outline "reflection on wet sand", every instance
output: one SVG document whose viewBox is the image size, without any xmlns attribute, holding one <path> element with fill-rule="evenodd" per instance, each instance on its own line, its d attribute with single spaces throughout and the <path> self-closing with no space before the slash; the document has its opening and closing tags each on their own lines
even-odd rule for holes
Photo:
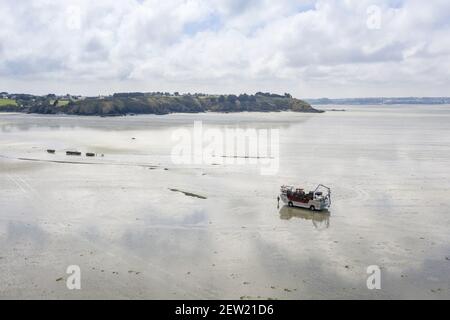
<svg viewBox="0 0 450 320">
<path fill-rule="evenodd" d="M 43 130 L 76 130 L 81 128 L 86 129 L 109 131 L 119 131 L 148 130 L 150 125 L 153 129 L 167 129 L 168 127 L 177 128 L 180 126 L 191 126 L 194 121 L 200 120 L 216 126 L 227 126 L 231 123 L 244 129 L 249 128 L 267 128 L 267 126 L 275 126 L 280 129 L 287 129 L 293 124 L 297 124 L 309 121 L 315 114 L 280 112 L 275 119 L 270 113 L 261 112 L 243 113 L 229 113 L 226 117 L 221 113 L 212 113 L 184 114 L 150 115 L 112 117 L 84 116 L 62 115 L 46 115 L 14 113 L 1 113 L 0 131 L 4 133 L 9 133 L 17 131 Z"/>
<path fill-rule="evenodd" d="M 330 224 L 330 215 L 329 211 L 324 211 L 320 212 L 307 210 L 302 208 L 292 208 L 288 206 L 283 206 L 279 213 L 281 219 L 285 220 L 289 220 L 293 218 L 299 218 L 305 220 L 311 220 L 313 224 L 316 229 L 324 229 L 329 228 Z"/>
</svg>

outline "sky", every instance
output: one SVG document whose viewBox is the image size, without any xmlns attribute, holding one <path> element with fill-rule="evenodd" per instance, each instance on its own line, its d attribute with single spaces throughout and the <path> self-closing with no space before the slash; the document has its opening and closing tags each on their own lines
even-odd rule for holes
<svg viewBox="0 0 450 320">
<path fill-rule="evenodd" d="M 132 91 L 150 91 L 222 93 L 288 92 L 298 98 L 314 98 L 428 96 L 450 96 L 450 0 L 316 0 L 120 0 L 0 0 L 0 91 L 42 94 L 46 93 L 93 95 Z"/>
</svg>

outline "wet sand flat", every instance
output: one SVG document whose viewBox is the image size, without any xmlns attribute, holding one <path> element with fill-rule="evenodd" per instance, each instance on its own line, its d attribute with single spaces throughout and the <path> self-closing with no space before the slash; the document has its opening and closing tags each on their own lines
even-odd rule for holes
<svg viewBox="0 0 450 320">
<path fill-rule="evenodd" d="M 141 116 L 113 118 L 0 114 L 0 298 L 48 299 L 71 298 L 142 299 L 372 299 L 391 298 L 450 299 L 450 106 L 345 106 L 346 112 L 327 112 L 323 114 L 265 113 Z M 210 128 L 274 128 L 280 131 L 280 168 L 276 175 L 262 175 L 256 165 L 205 164 L 177 165 L 171 161 L 172 133 L 178 128 L 191 128 L 197 119 Z M 320 182 L 332 188 L 332 206 L 328 213 L 316 213 L 276 205 L 280 185 L 294 183 L 313 189 Z M 70 265 L 79 265 L 82 273 L 82 290 L 68 290 L 66 268 Z M 367 268 L 370 264 L 381 267 L 381 290 L 367 290 Z M 66 150 L 97 153 L 96 157 L 67 157 Z M 56 154 L 47 154 L 46 149 L 56 149 Z"/>
</svg>

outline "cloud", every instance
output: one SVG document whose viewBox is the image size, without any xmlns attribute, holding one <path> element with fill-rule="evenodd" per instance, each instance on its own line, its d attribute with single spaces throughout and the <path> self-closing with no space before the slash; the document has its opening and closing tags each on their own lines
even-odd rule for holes
<svg viewBox="0 0 450 320">
<path fill-rule="evenodd" d="M 429 95 L 447 95 L 450 64 L 450 2 L 441 0 L 430 2 L 416 0 L 403 1 L 375 0 L 328 0 L 282 0 L 278 1 L 260 0 L 184 0 L 98 1 L 2 0 L 0 4 L 0 85 L 4 90 L 42 93 L 51 91 L 92 94 L 131 90 L 158 91 L 224 92 L 287 91 L 302 97 L 336 96 Z"/>
</svg>

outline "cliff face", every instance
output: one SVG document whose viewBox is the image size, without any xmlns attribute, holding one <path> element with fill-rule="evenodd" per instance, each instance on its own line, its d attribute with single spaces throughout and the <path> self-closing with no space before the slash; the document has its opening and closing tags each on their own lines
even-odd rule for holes
<svg viewBox="0 0 450 320">
<path fill-rule="evenodd" d="M 254 95 L 179 95 L 157 94 L 135 93 L 123 93 L 103 98 L 88 98 L 81 100 L 73 100 L 66 104 L 60 105 L 57 103 L 47 103 L 44 100 L 37 104 L 34 98 L 34 103 L 24 104 L 19 109 L 24 112 L 34 113 L 55 114 L 60 113 L 78 115 L 100 115 L 106 116 L 130 114 L 157 114 L 180 113 L 219 112 L 241 112 L 245 111 L 252 112 L 287 111 L 289 110 L 297 112 L 322 112 L 311 107 L 308 103 L 298 99 L 292 98 L 289 94 L 284 96 L 266 93 L 261 93 Z"/>
</svg>

